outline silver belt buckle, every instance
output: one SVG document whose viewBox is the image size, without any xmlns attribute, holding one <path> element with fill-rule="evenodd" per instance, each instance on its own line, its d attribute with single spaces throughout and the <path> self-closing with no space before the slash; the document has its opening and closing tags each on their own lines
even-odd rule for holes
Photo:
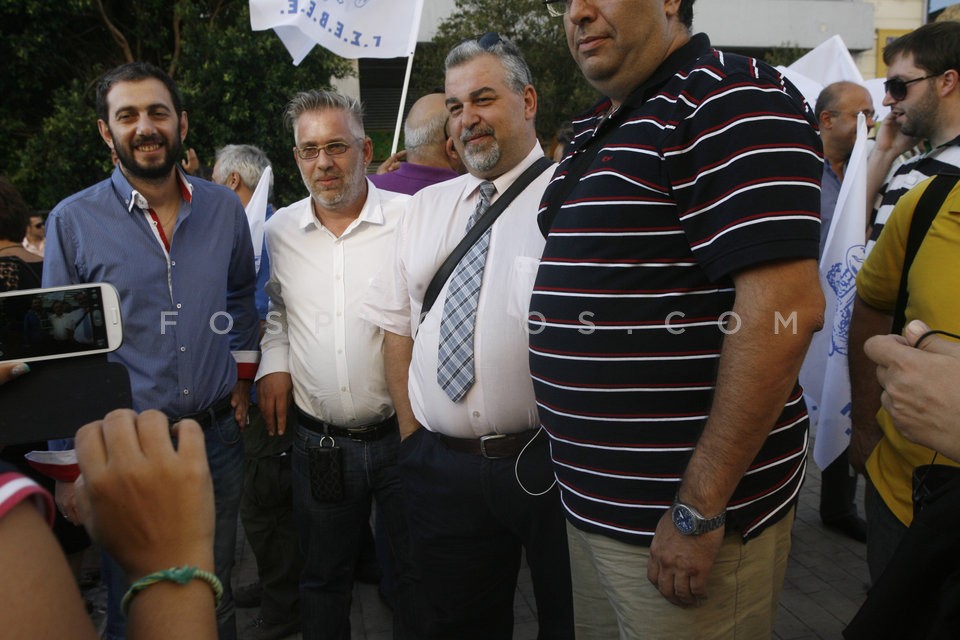
<svg viewBox="0 0 960 640">
<path fill-rule="evenodd" d="M 482 435 L 479 439 L 480 450 L 483 457 L 490 459 L 499 459 L 506 456 L 491 455 L 487 454 L 485 446 L 487 441 L 492 440 L 497 440 L 507 438 L 506 434 L 495 434 Z"/>
</svg>

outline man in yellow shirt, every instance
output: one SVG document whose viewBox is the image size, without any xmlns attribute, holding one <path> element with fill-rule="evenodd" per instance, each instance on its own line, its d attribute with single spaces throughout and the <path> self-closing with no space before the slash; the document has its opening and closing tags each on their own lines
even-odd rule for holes
<svg viewBox="0 0 960 640">
<path fill-rule="evenodd" d="M 913 519 L 912 474 L 916 466 L 928 464 L 957 464 L 932 450 L 906 440 L 895 428 L 888 411 L 880 406 L 882 389 L 876 379 L 876 366 L 863 354 L 863 344 L 870 336 L 890 333 L 892 314 L 896 306 L 908 235 L 918 202 L 933 179 L 928 179 L 900 198 L 883 231 L 857 276 L 857 295 L 850 332 L 850 365 L 853 396 L 853 437 L 864 452 L 869 452 L 865 466 L 867 478 L 866 507 L 868 526 L 867 556 L 872 582 L 877 580 Z M 909 271 L 907 285 L 908 299 L 905 312 L 906 321 L 922 319 L 933 328 L 955 333 L 960 332 L 960 299 L 956 294 L 960 281 L 960 190 L 959 183 L 950 192 L 926 234 Z"/>
</svg>

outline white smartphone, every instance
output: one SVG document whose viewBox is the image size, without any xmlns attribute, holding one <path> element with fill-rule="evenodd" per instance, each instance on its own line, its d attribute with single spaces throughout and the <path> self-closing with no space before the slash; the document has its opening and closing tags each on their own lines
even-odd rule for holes
<svg viewBox="0 0 960 640">
<path fill-rule="evenodd" d="M 121 345 L 123 337 L 119 295 L 110 283 L 92 283 L 39 289 L 12 291 L 0 293 L 0 362 L 30 362 L 114 351 Z"/>
</svg>

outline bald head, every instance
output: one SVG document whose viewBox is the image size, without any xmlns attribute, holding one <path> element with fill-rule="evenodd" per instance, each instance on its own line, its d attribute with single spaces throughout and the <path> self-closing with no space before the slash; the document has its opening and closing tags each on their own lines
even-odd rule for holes
<svg viewBox="0 0 960 640">
<path fill-rule="evenodd" d="M 420 98 L 412 106 L 405 121 L 404 130 L 405 148 L 407 152 L 406 160 L 411 163 L 446 168 L 450 166 L 446 150 L 446 126 L 448 115 L 444 93 L 431 93 Z"/>
<path fill-rule="evenodd" d="M 830 84 L 822 90 L 816 102 L 816 109 L 825 155 L 832 164 L 844 164 L 855 144 L 857 115 L 862 112 L 866 117 L 866 124 L 868 128 L 874 125 L 874 110 L 871 95 L 865 87 L 854 82 L 843 81 Z"/>
</svg>

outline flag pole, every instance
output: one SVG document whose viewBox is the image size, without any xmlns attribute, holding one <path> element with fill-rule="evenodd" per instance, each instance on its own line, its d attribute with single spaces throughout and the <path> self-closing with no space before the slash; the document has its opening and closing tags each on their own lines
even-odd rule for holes
<svg viewBox="0 0 960 640">
<path fill-rule="evenodd" d="M 404 79 L 393 141 L 391 151 L 391 156 L 397 152 L 400 133 L 403 122 L 404 111 L 412 69 L 413 60 L 415 55 L 415 51 L 409 55 Z"/>
</svg>

